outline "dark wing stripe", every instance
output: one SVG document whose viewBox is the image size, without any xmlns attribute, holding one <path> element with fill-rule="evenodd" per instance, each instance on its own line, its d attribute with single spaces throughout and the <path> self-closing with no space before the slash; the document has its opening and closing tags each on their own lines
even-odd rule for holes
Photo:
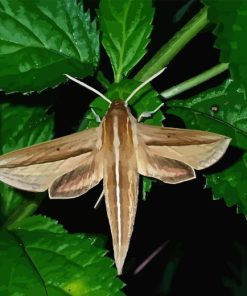
<svg viewBox="0 0 247 296">
<path fill-rule="evenodd" d="M 39 144 L 38 144 L 2 155 L 0 158 L 0 167 L 8 168 L 20 166 L 23 167 L 28 166 L 34 164 L 39 164 L 61 160 L 64 160 L 70 157 L 74 157 L 94 150 L 98 144 L 97 143 L 100 138 L 100 128 L 93 128 L 80 132 L 76 133 L 49 141 Z"/>
<path fill-rule="evenodd" d="M 147 125 L 143 124 L 138 124 L 137 127 L 138 136 L 142 139 L 143 143 L 149 146 L 182 146 L 193 145 L 210 144 L 216 142 L 220 140 L 229 139 L 227 137 L 217 134 L 204 131 L 196 130 L 185 129 L 171 128 L 152 126 Z"/>
<path fill-rule="evenodd" d="M 149 153 L 176 160 L 184 163 L 198 170 L 206 168 L 218 161 L 224 154 L 230 142 L 230 139 L 224 136 L 204 131 L 199 131 L 186 129 L 166 128 L 143 125 L 138 124 L 138 140 L 139 144 L 148 149 Z"/>
</svg>

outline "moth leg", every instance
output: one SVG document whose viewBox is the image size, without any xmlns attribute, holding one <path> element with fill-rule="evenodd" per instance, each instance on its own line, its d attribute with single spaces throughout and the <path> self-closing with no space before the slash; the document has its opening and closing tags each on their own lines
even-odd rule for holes
<svg viewBox="0 0 247 296">
<path fill-rule="evenodd" d="M 95 119 L 97 123 L 101 123 L 101 119 L 99 115 L 97 114 L 93 108 L 90 108 L 92 112 L 95 117 Z"/>
<path fill-rule="evenodd" d="M 103 189 L 97 201 L 94 206 L 94 209 L 97 209 L 101 202 L 102 202 L 104 194 L 104 190 Z"/>
<path fill-rule="evenodd" d="M 151 117 L 151 116 L 159 110 L 164 104 L 165 103 L 160 104 L 155 110 L 151 111 L 146 111 L 142 113 L 141 114 L 138 118 L 138 122 L 140 122 L 142 119 Z"/>
</svg>

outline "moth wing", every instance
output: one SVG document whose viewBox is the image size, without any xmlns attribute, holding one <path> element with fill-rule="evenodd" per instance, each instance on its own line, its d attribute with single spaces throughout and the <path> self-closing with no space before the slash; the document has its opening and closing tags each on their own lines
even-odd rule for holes
<svg viewBox="0 0 247 296">
<path fill-rule="evenodd" d="M 183 182 L 195 178 L 195 173 L 193 168 L 183 162 L 176 160 L 167 158 L 163 156 L 158 155 L 152 152 L 149 148 L 142 145 L 137 148 L 137 161 L 138 173 L 142 175 L 158 179 L 166 183 L 175 184 Z"/>
<path fill-rule="evenodd" d="M 50 185 L 49 190 L 49 197 L 52 199 L 63 199 L 74 198 L 79 196 L 85 193 L 90 189 L 97 185 L 101 181 L 103 177 L 103 164 L 101 159 L 101 155 L 100 151 L 95 153 L 91 153 L 91 155 L 84 160 L 82 164 L 75 169 L 59 177 Z"/>
<path fill-rule="evenodd" d="M 52 162 L 66 159 L 72 157 L 84 154 L 84 153 L 91 152 L 95 149 L 97 145 L 97 141 L 100 137 L 100 127 L 86 130 L 52 140 L 25 148 L 10 152 L 0 156 L 0 168 L 8 168 L 22 166 L 22 167 L 35 164 L 49 163 Z"/>
<path fill-rule="evenodd" d="M 42 192 L 47 190 L 52 181 L 63 174 L 72 170 L 80 164 L 78 163 L 83 163 L 91 153 L 87 153 L 82 155 L 74 157 L 69 158 L 64 160 L 50 162 L 46 163 L 29 165 L 25 167 L 17 166 L 19 167 L 5 168 L 0 168 L 0 180 L 5 183 L 16 188 L 28 191 L 35 192 Z"/>
<path fill-rule="evenodd" d="M 19 189 L 36 192 L 41 192 L 47 190 L 50 184 L 58 177 L 66 173 L 71 171 L 80 165 L 87 161 L 88 157 L 94 155 L 97 149 L 97 139 L 99 139 L 99 131 L 97 127 L 96 129 L 91 129 L 53 140 L 8 153 L 0 157 L 0 180 L 7 184 Z"/>
<path fill-rule="evenodd" d="M 209 167 L 219 160 L 224 154 L 231 140 L 231 139 L 225 136 L 204 131 L 195 130 L 160 127 L 151 126 L 139 124 L 137 126 L 138 141 L 141 145 L 145 145 L 149 150 L 149 152 L 157 156 L 164 157 L 182 162 L 190 166 L 195 169 L 200 170 Z"/>
</svg>

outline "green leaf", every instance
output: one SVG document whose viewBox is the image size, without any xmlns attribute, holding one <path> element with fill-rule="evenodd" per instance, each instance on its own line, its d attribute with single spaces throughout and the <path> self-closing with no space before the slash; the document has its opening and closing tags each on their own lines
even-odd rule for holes
<svg viewBox="0 0 247 296">
<path fill-rule="evenodd" d="M 45 107 L 6 103 L 2 103 L 4 104 L 0 104 L 1 120 L 2 121 L 0 134 L 2 146 L 1 147 L 1 153 L 5 153 L 28 146 L 51 139 L 53 135 L 54 122 L 53 121 L 53 115 L 47 113 L 49 108 Z"/>
<path fill-rule="evenodd" d="M 247 20 L 246 16 L 247 6 L 247 1 L 240 0 L 236 0 L 232 1 L 226 0 L 217 1 L 213 0 L 203 0 L 204 3 L 209 7 L 208 12 L 208 19 L 212 22 L 217 24 L 216 30 L 214 32 L 217 37 L 216 41 L 215 46 L 221 50 L 220 59 L 223 62 L 229 62 L 231 74 L 235 81 L 238 80 L 243 84 L 246 91 L 247 87 L 247 58 L 246 54 L 247 48 L 246 40 L 247 30 Z"/>
<path fill-rule="evenodd" d="M 145 200 L 146 200 L 147 194 L 150 193 L 152 187 L 152 183 L 155 182 L 155 179 L 151 179 L 147 177 L 143 176 L 142 179 L 143 184 L 142 193 L 142 199 Z"/>
<path fill-rule="evenodd" d="M 51 218 L 40 215 L 34 215 L 29 217 L 28 217 L 20 221 L 18 221 L 11 225 L 11 229 L 24 229 L 30 231 L 42 230 L 57 233 L 68 233 L 64 229 L 62 225 L 58 224 L 58 221 L 54 220 L 51 219 Z"/>
<path fill-rule="evenodd" d="M 137 118 L 144 112 L 148 111 L 152 111 L 156 109 L 162 102 L 158 96 L 158 93 L 154 90 L 148 85 L 142 89 L 132 98 L 130 102 L 130 106 L 133 112 L 133 115 Z M 141 84 L 133 80 L 124 79 L 119 83 L 115 83 L 110 86 L 108 91 L 105 95 L 111 100 L 118 99 L 126 99 L 133 90 Z M 102 99 L 103 98 L 97 97 L 89 106 L 99 115 L 101 119 L 105 116 L 109 106 L 107 102 Z M 96 122 L 95 117 L 92 111 L 88 111 L 86 115 L 79 126 L 79 130 L 83 130 L 87 128 L 97 127 L 98 123 Z M 149 118 L 144 120 L 144 124 L 157 125 L 162 125 L 162 122 L 164 119 L 163 113 L 159 110 Z M 143 180 L 143 199 L 146 199 L 146 193 L 150 192 L 151 188 L 151 184 L 152 180 L 145 177 Z"/>
<path fill-rule="evenodd" d="M 247 173 L 247 103 L 245 93 L 239 84 L 229 79 L 224 82 L 221 86 L 208 90 L 192 98 L 184 100 L 175 100 L 168 102 L 169 112 L 182 118 L 188 128 L 206 130 L 229 136 L 232 140 L 231 144 L 240 149 L 241 153 L 236 159 L 234 163 L 226 164 L 224 170 L 207 175 L 206 187 L 212 188 L 214 199 L 224 198 L 227 206 L 237 205 L 238 212 L 247 215 L 247 187 L 245 182 Z M 224 157 L 221 161 L 222 165 L 224 162 Z"/>
<path fill-rule="evenodd" d="M 110 59 L 114 72 L 115 82 L 119 82 L 122 78 L 128 74 L 129 72 L 146 53 L 146 47 L 149 42 L 149 37 L 153 26 L 151 25 L 154 13 L 151 0 L 134 0 L 136 1 L 128 0 L 123 1 L 107 0 L 102 0 L 100 3 L 99 13 L 100 21 L 100 26 L 103 33 L 103 37 L 102 42 Z"/>
<path fill-rule="evenodd" d="M 2 154 L 21 148 L 28 146 L 51 139 L 53 135 L 53 128 L 54 126 L 53 115 L 47 113 L 47 108 L 21 105 L 14 105 L 10 103 L 2 103 L 0 106 L 1 119 L 0 140 L 0 154 Z M 7 217 L 24 201 L 30 201 L 34 198 L 38 198 L 39 195 L 33 193 L 29 193 L 17 190 L 1 182 L 0 183 L 0 221 L 2 221 Z"/>
<path fill-rule="evenodd" d="M 83 12 L 82 5 L 77 5 L 75 0 L 38 0 L 34 1 L 26 0 L 2 0 L 0 4 L 0 16 L 1 20 L 0 33 L 0 88 L 7 92 L 19 91 L 21 92 L 40 91 L 49 87 L 53 87 L 66 80 L 64 74 L 66 73 L 82 78 L 93 73 L 95 67 L 97 66 L 99 57 L 99 48 L 98 35 L 95 22 L 91 22 L 89 13 Z"/>
<path fill-rule="evenodd" d="M 1 276 L 0 281 L 0 294 L 5 296 L 12 295 L 18 295 L 33 296 L 35 290 L 35 295 L 43 296 L 52 295 L 64 296 L 69 295 L 75 296 L 88 295 L 98 296 L 113 295 L 125 295 L 119 290 L 123 287 L 123 283 L 116 277 L 116 270 L 112 267 L 113 261 L 105 256 L 106 252 L 103 248 L 98 248 L 95 244 L 97 238 L 90 237 L 86 235 L 72 234 L 68 234 L 56 221 L 40 216 L 27 218 L 17 224 L 15 229 L 0 232 L 0 272 Z"/>
</svg>

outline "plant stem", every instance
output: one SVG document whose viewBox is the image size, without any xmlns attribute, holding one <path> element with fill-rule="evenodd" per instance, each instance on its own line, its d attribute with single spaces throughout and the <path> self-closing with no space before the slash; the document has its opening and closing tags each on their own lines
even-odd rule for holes
<svg viewBox="0 0 247 296">
<path fill-rule="evenodd" d="M 166 99 L 169 99 L 179 94 L 196 86 L 214 77 L 219 74 L 220 74 L 228 69 L 229 65 L 228 63 L 221 63 L 207 70 L 202 73 L 187 80 L 160 93 L 160 95 Z"/>
<path fill-rule="evenodd" d="M 39 194 L 39 197 L 37 194 L 36 198 L 31 200 L 25 201 L 10 215 L 2 227 L 5 228 L 10 229 L 14 228 L 14 224 L 19 221 L 23 220 L 23 219 L 32 215 L 38 208 L 45 196 L 44 194 Z"/>
<path fill-rule="evenodd" d="M 208 24 L 207 15 L 207 9 L 208 8 L 204 7 L 167 42 L 153 57 L 135 76 L 134 79 L 138 80 L 143 82 L 156 73 L 169 63 L 184 46 L 192 39 Z"/>
</svg>

